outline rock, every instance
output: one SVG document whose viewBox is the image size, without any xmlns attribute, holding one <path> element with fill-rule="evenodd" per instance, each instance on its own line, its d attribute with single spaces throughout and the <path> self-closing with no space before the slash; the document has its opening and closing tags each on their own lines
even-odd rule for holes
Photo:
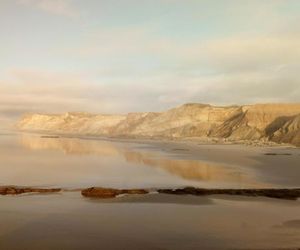
<svg viewBox="0 0 300 250">
<path fill-rule="evenodd" d="M 160 193 L 179 195 L 195 195 L 199 196 L 208 195 L 215 195 L 222 194 L 229 195 L 252 196 L 262 196 L 266 197 L 282 199 L 295 200 L 300 197 L 300 189 L 205 189 L 190 187 L 185 187 L 187 188 L 177 189 L 161 189 L 157 190 L 159 194 Z"/>
<path fill-rule="evenodd" d="M 116 196 L 121 194 L 120 190 L 115 189 L 103 188 L 97 188 L 91 187 L 93 188 L 90 188 L 82 190 L 81 194 L 84 196 L 89 197 L 107 198 L 112 198 L 116 197 Z"/>
<path fill-rule="evenodd" d="M 37 114 L 25 115 L 16 126 L 22 131 L 28 131 L 57 134 L 89 135 L 98 136 L 137 138 L 198 138 L 204 141 L 209 138 L 216 141 L 226 139 L 226 141 L 251 143 L 252 140 L 258 145 L 262 142 L 273 141 L 279 143 L 289 143 L 300 147 L 300 104 L 262 104 L 242 106 L 236 106 L 220 107 L 204 104 L 190 103 L 162 112 L 132 113 L 125 115 L 108 115 L 81 113 L 69 113 L 58 115 Z"/>
<path fill-rule="evenodd" d="M 120 191 L 123 193 L 121 194 L 147 194 L 150 192 L 144 189 L 124 189 Z"/>
<path fill-rule="evenodd" d="M 191 187 L 184 187 L 186 188 L 170 189 L 156 189 L 158 193 L 168 194 L 175 195 L 193 195 L 197 196 L 212 195 L 228 195 L 251 196 L 259 196 L 282 199 L 295 200 L 300 197 L 300 188 L 296 189 L 206 189 Z M 90 188 L 84 189 L 81 192 L 82 195 L 86 197 L 103 198 L 114 198 L 119 195 L 125 194 L 134 195 L 141 195 L 148 194 L 150 190 L 142 189 L 118 189 L 98 187 L 94 187 Z M 62 189 L 58 188 L 54 188 L 50 189 L 42 188 L 20 187 L 8 186 L 10 187 L 0 187 L 0 195 L 17 195 L 27 193 L 56 193 L 61 191 Z M 154 189 L 151 191 L 155 191 Z"/>
<path fill-rule="evenodd" d="M 270 135 L 270 139 L 273 141 L 280 143 L 290 143 L 296 146 L 300 147 L 300 115 L 295 115 L 297 116 L 286 117 L 283 121 L 282 125 L 281 126 L 277 126 L 273 133 Z"/>
<path fill-rule="evenodd" d="M 172 189 L 157 189 L 156 191 L 159 193 L 175 195 L 193 195 L 197 196 L 214 195 L 228 195 L 251 196 L 260 196 L 274 198 L 282 199 L 295 200 L 300 197 L 300 189 L 206 189 L 191 187 L 184 187 L 186 188 Z M 86 197 L 105 198 L 113 198 L 119 195 L 124 194 L 146 194 L 150 191 L 143 189 L 116 189 L 97 187 L 93 187 L 86 189 L 82 190 L 82 195 Z"/>
<path fill-rule="evenodd" d="M 117 189 L 107 188 L 97 187 L 93 187 L 91 188 L 85 189 L 81 192 L 83 196 L 88 197 L 107 198 L 113 198 L 119 195 L 124 194 L 147 194 L 148 192 L 147 190 L 141 189 Z"/>
<path fill-rule="evenodd" d="M 60 188 L 50 189 L 36 188 L 24 187 L 0 187 L 0 195 L 17 195 L 25 193 L 53 193 L 60 192 L 61 190 Z"/>
</svg>

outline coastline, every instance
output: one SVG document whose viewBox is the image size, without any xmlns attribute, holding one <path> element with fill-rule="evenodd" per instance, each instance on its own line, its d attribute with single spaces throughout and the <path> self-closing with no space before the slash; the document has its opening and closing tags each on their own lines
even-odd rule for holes
<svg viewBox="0 0 300 250">
<path fill-rule="evenodd" d="M 127 142 L 147 143 L 152 142 L 166 142 L 189 143 L 193 143 L 201 145 L 240 145 L 252 147 L 268 147 L 281 148 L 279 147 L 288 148 L 293 148 L 300 149 L 300 147 L 292 144 L 286 143 L 279 143 L 271 141 L 265 140 L 235 140 L 223 138 L 201 137 L 178 137 L 156 136 L 130 136 L 128 135 L 120 136 L 95 135 L 72 133 L 55 133 L 50 131 L 38 130 L 25 130 L 13 129 L 6 131 L 11 131 L 17 134 L 30 134 L 43 136 L 50 137 L 77 138 L 81 139 L 102 140 L 110 141 Z"/>
</svg>

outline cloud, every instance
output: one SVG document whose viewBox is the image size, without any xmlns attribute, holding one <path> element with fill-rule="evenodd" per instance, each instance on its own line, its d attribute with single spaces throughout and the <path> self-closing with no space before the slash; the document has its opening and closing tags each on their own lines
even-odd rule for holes
<svg viewBox="0 0 300 250">
<path fill-rule="evenodd" d="M 39 9 L 52 14 L 59 15 L 67 17 L 75 17 L 78 15 L 78 11 L 72 6 L 72 0 L 19 0 L 18 3 L 21 4 L 31 6 L 35 8 Z"/>
<path fill-rule="evenodd" d="M 280 34 L 272 34 L 267 36 L 234 36 L 222 39 L 208 41 L 197 45 L 190 46 L 182 56 L 185 54 L 185 60 L 188 62 L 200 65 L 208 65 L 209 67 L 222 72 L 229 72 L 254 71 L 273 68 L 276 69 L 284 65 L 299 64 L 300 49 L 298 45 L 300 42 L 300 35 L 296 34 L 292 35 Z"/>
<path fill-rule="evenodd" d="M 281 67 L 299 63 L 300 51 L 300 32 L 287 32 L 284 30 L 274 31 L 262 34 L 255 34 L 251 33 L 230 35 L 220 38 L 202 38 L 186 40 L 174 39 L 166 37 L 163 34 L 157 35 L 154 29 L 146 30 L 142 25 L 141 27 L 117 28 L 103 29 L 92 32 L 85 36 L 85 40 L 79 44 L 72 45 L 60 52 L 66 56 L 71 56 L 77 59 L 100 58 L 105 58 L 105 65 L 110 65 L 116 69 L 118 65 L 115 63 L 122 63 L 122 67 L 128 70 L 128 65 L 132 65 L 140 70 L 141 65 L 146 65 L 148 70 L 161 68 L 168 69 L 176 73 L 181 71 L 205 71 L 222 73 L 248 71 L 267 70 L 271 68 L 275 70 Z"/>
<path fill-rule="evenodd" d="M 114 82 L 128 84 L 128 90 L 133 90 L 130 86 L 134 83 L 144 86 L 144 93 L 153 94 L 152 101 L 158 105 L 148 106 L 156 110 L 166 108 L 190 101 L 217 104 L 240 104 L 274 102 L 300 102 L 300 84 L 298 74 L 300 67 L 300 34 L 296 32 L 290 32 L 280 31 L 267 34 L 248 34 L 228 36 L 222 39 L 196 40 L 185 42 L 153 36 L 144 30 L 132 29 L 123 29 L 122 31 L 114 30 L 100 32 L 98 36 L 94 34 L 90 44 L 86 46 L 87 50 L 81 51 L 79 57 L 97 56 L 106 59 L 106 69 L 99 69 L 98 75 L 112 78 Z M 140 55 L 146 63 L 144 68 L 138 64 Z M 120 66 L 112 59 L 123 60 Z M 140 106 L 147 106 L 142 100 Z M 125 97 L 123 102 L 128 102 Z M 125 39 L 120 39 L 120 35 Z"/>
</svg>

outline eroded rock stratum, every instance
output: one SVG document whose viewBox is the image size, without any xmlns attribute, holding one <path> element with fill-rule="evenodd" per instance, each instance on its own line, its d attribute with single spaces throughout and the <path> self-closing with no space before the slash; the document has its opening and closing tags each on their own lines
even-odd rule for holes
<svg viewBox="0 0 300 250">
<path fill-rule="evenodd" d="M 162 112 L 131 113 L 123 115 L 96 114 L 82 113 L 50 114 L 28 114 L 23 117 L 17 125 L 18 129 L 25 131 L 62 134 L 103 136 L 114 136 L 112 137 L 124 136 L 138 138 L 184 138 L 217 139 L 232 141 L 272 141 L 278 143 L 289 143 L 300 147 L 300 104 L 261 104 L 241 106 L 236 106 L 220 107 L 203 104 L 193 104 L 187 104 Z"/>
</svg>

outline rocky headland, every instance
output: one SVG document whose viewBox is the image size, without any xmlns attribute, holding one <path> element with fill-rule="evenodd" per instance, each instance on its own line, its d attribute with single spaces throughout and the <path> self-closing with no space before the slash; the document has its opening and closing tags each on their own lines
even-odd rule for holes
<svg viewBox="0 0 300 250">
<path fill-rule="evenodd" d="M 55 114 L 27 114 L 17 123 L 17 128 L 22 131 L 36 132 L 52 134 L 59 134 L 116 137 L 143 138 L 152 138 L 185 139 L 192 138 L 206 141 L 223 142 L 248 142 L 266 143 L 270 142 L 279 143 L 288 143 L 296 146 L 300 146 L 300 103 L 290 104 L 259 104 L 253 105 L 220 107 L 204 104 L 190 103 L 162 112 L 131 113 L 123 115 L 77 113 Z"/>
</svg>

